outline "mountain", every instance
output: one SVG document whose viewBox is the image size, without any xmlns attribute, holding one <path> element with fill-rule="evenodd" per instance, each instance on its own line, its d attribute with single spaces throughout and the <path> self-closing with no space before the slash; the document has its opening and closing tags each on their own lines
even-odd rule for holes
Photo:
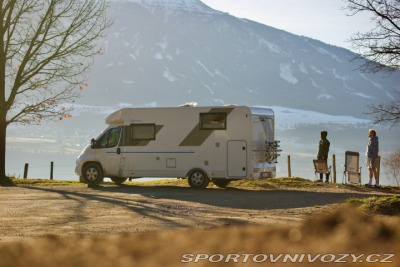
<svg viewBox="0 0 400 267">
<path fill-rule="evenodd" d="M 202 105 L 241 104 L 252 105 L 275 105 L 316 111 L 336 115 L 350 115 L 363 118 L 367 105 L 373 102 L 387 101 L 393 99 L 399 90 L 400 72 L 396 72 L 391 75 L 362 73 L 357 70 L 361 62 L 353 60 L 357 55 L 346 49 L 329 45 L 314 39 L 296 35 L 245 19 L 240 19 L 210 8 L 198 0 L 131 0 L 129 1 L 113 1 L 110 10 L 110 16 L 114 19 L 114 23 L 103 43 L 105 48 L 105 53 L 97 58 L 89 81 L 90 87 L 78 103 L 87 105 L 114 106 L 120 105 L 137 106 L 155 105 L 160 106 L 174 106 L 191 101 L 195 101 Z"/>
<path fill-rule="evenodd" d="M 292 155 L 292 174 L 301 177 L 313 178 L 314 174 L 312 160 L 315 156 L 320 130 L 328 130 L 331 143 L 330 154 L 336 154 L 338 166 L 343 166 L 344 151 L 358 151 L 363 155 L 368 131 L 372 124 L 364 116 L 367 104 L 393 99 L 399 91 L 400 72 L 396 71 L 392 75 L 362 73 L 357 70 L 359 62 L 351 60 L 357 55 L 348 50 L 305 37 L 299 36 L 245 19 L 240 19 L 210 8 L 198 0 L 132 0 L 120 1 L 114 0 L 110 8 L 110 15 L 115 21 L 102 43 L 106 53 L 96 58 L 84 95 L 76 101 L 73 118 L 55 123 L 46 122 L 39 126 L 26 127 L 13 125 L 8 128 L 7 155 L 7 171 L 12 175 L 22 175 L 24 163 L 30 163 L 29 177 L 48 177 L 50 161 L 55 161 L 55 178 L 60 179 L 77 179 L 74 174 L 75 160 L 83 147 L 89 144 L 91 138 L 98 136 L 105 127 L 104 118 L 119 107 L 175 106 L 192 101 L 198 102 L 200 106 L 230 104 L 272 106 L 276 115 L 276 134 L 283 150 L 278 167 L 278 176 L 286 175 L 286 155 Z M 398 139 L 400 128 L 386 128 L 378 127 L 382 156 L 398 148 Z M 363 171 L 368 169 L 363 165 Z"/>
</svg>

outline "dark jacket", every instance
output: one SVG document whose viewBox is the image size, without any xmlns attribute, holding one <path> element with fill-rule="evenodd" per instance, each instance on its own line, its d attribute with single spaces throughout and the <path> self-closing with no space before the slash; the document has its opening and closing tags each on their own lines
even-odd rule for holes
<svg viewBox="0 0 400 267">
<path fill-rule="evenodd" d="M 319 145 L 317 157 L 319 159 L 327 160 L 328 159 L 328 155 L 329 151 L 330 143 L 327 138 L 322 138 L 319 143 Z"/>
</svg>

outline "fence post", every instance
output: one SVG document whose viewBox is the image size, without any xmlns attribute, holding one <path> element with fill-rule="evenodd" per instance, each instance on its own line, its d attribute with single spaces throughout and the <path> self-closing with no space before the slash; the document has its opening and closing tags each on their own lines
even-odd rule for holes
<svg viewBox="0 0 400 267">
<path fill-rule="evenodd" d="M 378 175 L 377 179 L 380 183 L 380 168 L 381 156 L 378 156 L 377 171 L 377 175 Z"/>
<path fill-rule="evenodd" d="M 26 179 L 27 178 L 29 165 L 28 163 L 25 163 L 24 169 L 24 173 L 23 178 Z"/>
<path fill-rule="evenodd" d="M 50 180 L 53 180 L 53 174 L 54 166 L 54 162 L 52 161 L 50 165 Z"/>
<path fill-rule="evenodd" d="M 290 155 L 287 156 L 288 166 L 288 176 L 290 179 L 291 175 L 291 166 Z"/>
<path fill-rule="evenodd" d="M 332 156 L 333 173 L 333 183 L 336 183 L 336 157 L 334 153 Z"/>
</svg>

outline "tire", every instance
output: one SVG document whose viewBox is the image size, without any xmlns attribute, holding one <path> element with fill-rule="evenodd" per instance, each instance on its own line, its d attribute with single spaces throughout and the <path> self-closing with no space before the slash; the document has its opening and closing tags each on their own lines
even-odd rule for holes
<svg viewBox="0 0 400 267">
<path fill-rule="evenodd" d="M 193 169 L 189 174 L 187 178 L 188 180 L 188 182 L 191 188 L 198 189 L 203 189 L 207 187 L 209 183 L 210 180 L 206 173 L 199 169 Z"/>
<path fill-rule="evenodd" d="M 225 179 L 213 179 L 212 182 L 217 186 L 221 188 L 224 188 L 230 184 L 231 180 Z"/>
<path fill-rule="evenodd" d="M 85 165 L 83 170 L 82 177 L 84 182 L 88 184 L 98 184 L 103 181 L 103 171 L 100 165 L 96 163 L 87 163 L 89 164 Z"/>
<path fill-rule="evenodd" d="M 109 178 L 116 184 L 122 184 L 126 181 L 127 181 L 128 178 L 118 177 L 112 177 L 114 178 Z"/>
</svg>

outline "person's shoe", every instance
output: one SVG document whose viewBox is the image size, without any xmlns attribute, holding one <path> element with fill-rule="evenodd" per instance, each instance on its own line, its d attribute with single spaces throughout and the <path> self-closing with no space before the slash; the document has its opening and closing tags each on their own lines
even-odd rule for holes
<svg viewBox="0 0 400 267">
<path fill-rule="evenodd" d="M 329 180 L 326 180 L 325 183 L 329 183 Z"/>
<path fill-rule="evenodd" d="M 372 187 L 372 184 L 371 183 L 367 183 L 366 185 L 365 183 L 365 186 Z"/>
<path fill-rule="evenodd" d="M 380 185 L 379 184 L 375 184 L 374 187 L 376 188 L 380 188 Z"/>
</svg>

